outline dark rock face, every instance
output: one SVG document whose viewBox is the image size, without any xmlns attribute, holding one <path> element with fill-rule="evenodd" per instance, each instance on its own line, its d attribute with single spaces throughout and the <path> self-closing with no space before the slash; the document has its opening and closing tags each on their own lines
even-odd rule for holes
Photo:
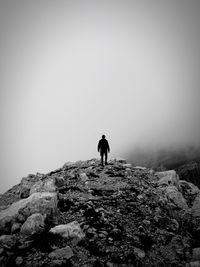
<svg viewBox="0 0 200 267">
<path fill-rule="evenodd" d="M 200 244 L 199 240 L 200 234 L 200 190 L 190 182 L 180 181 L 175 171 L 160 172 L 156 173 L 151 169 L 140 167 L 134 167 L 130 164 L 126 164 L 124 160 L 110 160 L 108 165 L 102 168 L 99 160 L 94 159 L 86 161 L 80 161 L 73 163 L 67 163 L 61 168 L 44 175 L 40 174 L 28 176 L 15 189 L 18 193 L 17 197 L 6 203 L 6 197 L 8 193 L 1 197 L 0 224 L 0 266 L 54 266 L 91 267 L 100 266 L 109 267 L 134 266 L 138 267 L 145 266 L 153 267 L 158 266 L 200 266 Z M 11 189 L 10 194 L 15 193 Z"/>
<path fill-rule="evenodd" d="M 191 162 L 177 168 L 177 172 L 180 178 L 180 179 L 185 180 L 192 183 L 200 188 L 200 163 L 198 162 Z"/>
</svg>

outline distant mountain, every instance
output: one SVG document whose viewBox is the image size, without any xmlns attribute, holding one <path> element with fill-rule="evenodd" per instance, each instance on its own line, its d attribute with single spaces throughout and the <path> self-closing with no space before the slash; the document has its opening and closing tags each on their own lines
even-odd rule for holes
<svg viewBox="0 0 200 267">
<path fill-rule="evenodd" d="M 198 162 L 193 162 L 195 161 L 191 162 L 190 162 L 183 165 L 179 166 L 176 170 L 180 178 L 180 179 L 185 180 L 194 184 L 200 188 L 200 161 Z"/>
<path fill-rule="evenodd" d="M 127 155 L 128 160 L 134 164 L 139 165 L 147 166 L 155 169 L 162 170 L 166 170 L 178 168 L 180 166 L 188 163 L 193 161 L 196 162 L 200 162 L 200 147 L 188 146 L 187 146 L 183 148 L 177 148 L 169 147 L 171 148 L 153 149 L 136 149 L 131 152 Z"/>
</svg>

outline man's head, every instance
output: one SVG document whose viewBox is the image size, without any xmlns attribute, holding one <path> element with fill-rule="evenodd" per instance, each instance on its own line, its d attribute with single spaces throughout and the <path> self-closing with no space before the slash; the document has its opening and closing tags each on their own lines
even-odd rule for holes
<svg viewBox="0 0 200 267">
<path fill-rule="evenodd" d="M 105 135 L 102 135 L 102 139 L 105 139 Z"/>
</svg>

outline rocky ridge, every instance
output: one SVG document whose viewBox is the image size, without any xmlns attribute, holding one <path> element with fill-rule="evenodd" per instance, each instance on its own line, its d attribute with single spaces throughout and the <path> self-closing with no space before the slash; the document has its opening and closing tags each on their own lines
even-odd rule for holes
<svg viewBox="0 0 200 267">
<path fill-rule="evenodd" d="M 83 266 L 87 267 L 142 266 L 182 266 L 189 267 L 200 266 L 200 190 L 193 184 L 180 179 L 175 171 L 155 172 L 151 169 L 142 167 L 136 167 L 121 159 L 110 160 L 107 166 L 101 167 L 99 159 L 93 159 L 86 161 L 80 161 L 73 163 L 68 162 L 61 168 L 46 174 L 30 175 L 22 179 L 20 184 L 13 187 L 0 197 L 0 266 L 22 266 L 26 267 L 41 266 Z"/>
</svg>

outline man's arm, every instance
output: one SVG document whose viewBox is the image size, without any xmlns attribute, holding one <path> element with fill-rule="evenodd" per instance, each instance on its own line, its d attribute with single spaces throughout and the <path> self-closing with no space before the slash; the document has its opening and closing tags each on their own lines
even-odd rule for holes
<svg viewBox="0 0 200 267">
<path fill-rule="evenodd" d="M 107 142 L 107 147 L 109 153 L 110 151 L 110 149 L 108 141 Z"/>
<path fill-rule="evenodd" d="M 100 141 L 99 141 L 97 149 L 99 153 L 100 147 Z"/>
</svg>

